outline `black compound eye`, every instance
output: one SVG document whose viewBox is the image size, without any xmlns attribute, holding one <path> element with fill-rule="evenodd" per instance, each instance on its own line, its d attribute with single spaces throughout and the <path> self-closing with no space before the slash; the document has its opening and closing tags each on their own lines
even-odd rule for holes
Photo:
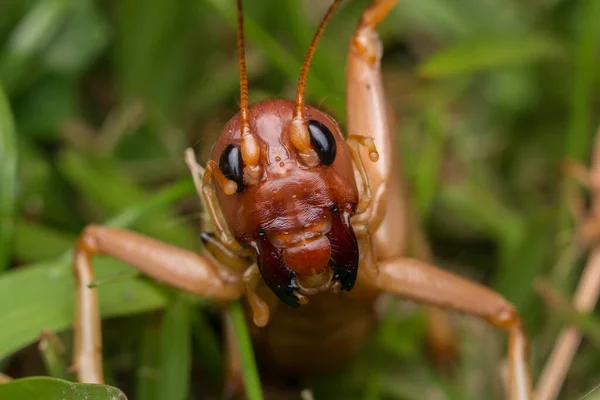
<svg viewBox="0 0 600 400">
<path fill-rule="evenodd" d="M 315 149 L 322 164 L 326 165 L 330 165 L 334 162 L 336 154 L 336 141 L 333 134 L 325 125 L 318 121 L 314 120 L 310 120 L 308 124 L 308 129 L 310 134 L 311 142 Z"/>
<path fill-rule="evenodd" d="M 219 168 L 224 175 L 230 180 L 234 181 L 237 185 L 237 192 L 241 192 L 244 188 L 243 175 L 243 163 L 240 149 L 232 144 L 229 144 L 222 153 L 219 160 Z"/>
</svg>

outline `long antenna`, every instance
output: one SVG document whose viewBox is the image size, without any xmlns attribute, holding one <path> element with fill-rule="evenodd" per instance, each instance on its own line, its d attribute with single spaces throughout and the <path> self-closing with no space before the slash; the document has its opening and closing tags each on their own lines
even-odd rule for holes
<svg viewBox="0 0 600 400">
<path fill-rule="evenodd" d="M 242 0 L 237 0 L 237 45 L 239 66 L 240 82 L 240 116 L 242 133 L 245 126 L 249 125 L 248 90 L 247 70 L 245 54 L 244 31 L 244 22 L 242 4 Z"/>
<path fill-rule="evenodd" d="M 240 76 L 240 118 L 241 148 L 242 158 L 245 165 L 244 170 L 244 180 L 246 184 L 254 184 L 258 183 L 260 176 L 260 168 L 258 164 L 260 156 L 260 149 L 258 141 L 251 131 L 249 120 L 248 91 L 248 85 L 245 54 L 244 31 L 244 25 L 242 5 L 242 0 L 237 0 L 237 28 L 238 30 L 237 41 Z"/>
<path fill-rule="evenodd" d="M 304 111 L 305 99 L 304 94 L 308 72 L 312 58 L 319 40 L 328 22 L 339 5 L 342 0 L 334 0 L 320 24 L 310 44 L 302 65 L 298 81 L 296 99 L 293 117 L 304 120 Z"/>
</svg>

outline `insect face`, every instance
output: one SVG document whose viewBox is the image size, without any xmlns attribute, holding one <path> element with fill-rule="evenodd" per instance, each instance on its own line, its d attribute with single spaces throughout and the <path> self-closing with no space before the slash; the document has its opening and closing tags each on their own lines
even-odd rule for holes
<svg viewBox="0 0 600 400">
<path fill-rule="evenodd" d="M 217 187 L 217 197 L 227 224 L 236 239 L 243 245 L 255 250 L 260 271 L 265 281 L 278 297 L 291 306 L 299 306 L 297 293 L 315 293 L 315 288 L 330 289 L 334 284 L 341 289 L 350 290 L 356 279 L 358 260 L 357 243 L 348 218 L 356 211 L 358 196 L 351 157 L 338 125 L 327 115 L 313 108 L 306 109 L 311 145 L 319 160 L 318 165 L 307 165 L 291 141 L 290 134 L 294 103 L 284 100 L 270 100 L 252 106 L 249 111 L 250 128 L 256 137 L 260 154 L 256 168 L 259 172 L 257 182 L 249 182 L 244 172 L 246 167 L 240 150 L 241 146 L 240 117 L 236 116 L 227 124 L 213 151 L 213 160 L 219 160 L 219 168 L 227 178 L 236 182 L 239 188 L 235 194 L 229 196 Z"/>
</svg>

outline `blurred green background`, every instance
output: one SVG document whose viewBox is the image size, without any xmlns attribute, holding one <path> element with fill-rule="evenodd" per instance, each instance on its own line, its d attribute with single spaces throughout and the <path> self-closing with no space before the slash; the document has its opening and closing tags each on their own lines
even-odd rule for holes
<svg viewBox="0 0 600 400">
<path fill-rule="evenodd" d="M 0 355 L 0 370 L 16 377 L 47 375 L 72 379 L 67 370 L 71 337 L 68 331 L 58 336 L 68 350 L 62 354 L 56 340 L 48 339 L 42 356 L 34 344 L 44 329 L 59 332 L 71 325 L 73 294 L 69 252 L 85 224 L 111 222 L 187 248 L 198 249 L 202 214 L 183 160 L 183 149 L 193 145 L 203 163 L 223 124 L 238 111 L 239 94 L 234 0 L 1 0 L 0 5 Z M 569 314 L 567 303 L 585 263 L 585 249 L 576 242 L 575 214 L 586 209 L 569 206 L 587 193 L 565 174 L 564 161 L 573 160 L 588 165 L 600 108 L 600 0 L 402 0 L 379 29 L 386 51 L 383 61 L 384 79 L 389 102 L 398 117 L 399 157 L 439 265 L 494 287 L 518 306 L 532 340 L 533 371 L 536 378 Z M 110 318 L 104 323 L 104 353 L 108 382 L 123 389 L 132 400 L 219 398 L 224 363 L 217 306 L 175 292 L 133 274 L 128 266 L 103 257 L 97 261 L 102 313 Z M 341 371 L 309 381 L 317 399 L 502 399 L 498 368 L 504 356 L 505 336 L 473 318 L 456 316 L 451 319 L 457 330 L 458 359 L 440 372 L 429 364 L 424 346 L 427 321 L 420 307 L 394 300 L 387 306 L 382 323 L 363 353 Z M 246 30 L 251 103 L 270 97 L 293 98 L 300 63 L 317 24 L 329 3 L 321 0 L 245 0 Z M 347 0 L 333 18 L 319 46 L 308 79 L 308 99 L 345 123 L 345 60 L 349 39 L 367 0 Z M 579 399 L 600 382 L 600 325 L 596 316 L 577 317 L 586 337 L 570 370 L 560 398 Z M 559 304 L 549 304 L 541 294 L 557 296 Z M 535 279 L 544 279 L 541 292 L 532 288 Z"/>
</svg>

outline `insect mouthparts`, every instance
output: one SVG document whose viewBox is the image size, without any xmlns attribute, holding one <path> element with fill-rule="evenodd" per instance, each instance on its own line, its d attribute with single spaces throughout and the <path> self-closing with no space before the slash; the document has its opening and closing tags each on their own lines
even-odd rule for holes
<svg viewBox="0 0 600 400">
<path fill-rule="evenodd" d="M 256 249 L 259 269 L 265 282 L 278 298 L 291 307 L 300 307 L 297 292 L 300 288 L 297 281 L 297 276 L 306 277 L 318 275 L 329 266 L 333 271 L 333 280 L 339 281 L 341 290 L 351 291 L 356 281 L 359 261 L 358 243 L 349 221 L 349 214 L 333 210 L 331 228 L 326 235 L 296 246 L 280 248 L 275 246 L 266 234 L 259 234 Z"/>
</svg>

